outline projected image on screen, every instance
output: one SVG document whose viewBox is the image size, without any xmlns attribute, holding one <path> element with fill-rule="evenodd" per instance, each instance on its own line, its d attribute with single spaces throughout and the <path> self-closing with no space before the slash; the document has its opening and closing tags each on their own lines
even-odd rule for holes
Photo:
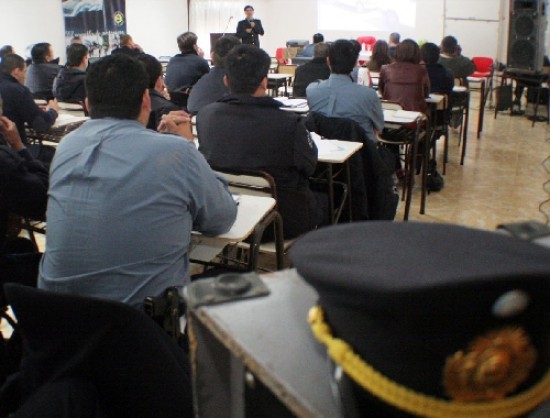
<svg viewBox="0 0 550 418">
<path fill-rule="evenodd" d="M 401 29 L 409 28 L 414 29 L 416 20 L 416 0 L 318 0 L 318 30 L 375 31 L 380 31 L 391 32 Z"/>
</svg>

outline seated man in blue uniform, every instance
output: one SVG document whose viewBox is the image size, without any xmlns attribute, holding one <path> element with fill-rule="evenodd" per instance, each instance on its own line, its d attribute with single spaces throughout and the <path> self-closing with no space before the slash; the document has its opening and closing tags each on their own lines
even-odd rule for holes
<svg viewBox="0 0 550 418">
<path fill-rule="evenodd" d="M 380 99 L 372 88 L 354 83 L 350 75 L 356 65 L 359 52 L 349 40 L 337 40 L 329 46 L 328 63 L 331 73 L 328 79 L 311 83 L 306 89 L 306 94 L 310 110 L 328 117 L 334 117 L 352 119 L 362 127 L 370 140 L 376 142 L 377 133 L 381 132 L 384 126 L 383 114 Z"/>
<path fill-rule="evenodd" d="M 117 300 L 140 308 L 146 296 L 160 296 L 168 286 L 184 286 L 189 281 L 188 256 L 192 229 L 207 235 L 216 235 L 226 232 L 232 225 L 236 216 L 236 205 L 224 181 L 215 174 L 191 141 L 176 135 L 162 134 L 146 129 L 151 110 L 147 73 L 140 62 L 123 53 L 107 57 L 93 65 L 86 80 L 87 104 L 91 119 L 64 139 L 59 146 L 51 168 L 48 207 L 48 246 L 40 266 L 39 287 L 54 291 Z M 189 139 L 190 123 L 188 118 L 171 119 L 164 117 L 163 131 L 176 133 L 185 132 Z"/>
<path fill-rule="evenodd" d="M 232 49 L 225 60 L 226 74 L 225 79 L 230 88 L 231 94 L 203 108 L 197 116 L 197 126 L 200 148 L 210 165 L 218 169 L 250 169 L 265 170 L 273 176 L 277 190 L 278 209 L 283 218 L 283 230 L 285 239 L 293 238 L 316 227 L 322 220 L 322 212 L 319 208 L 320 199 L 310 189 L 309 178 L 314 172 L 317 162 L 317 148 L 310 138 L 303 121 L 295 114 L 281 110 L 279 102 L 266 95 L 268 70 L 270 65 L 270 58 L 266 52 L 251 45 L 241 45 Z"/>
</svg>

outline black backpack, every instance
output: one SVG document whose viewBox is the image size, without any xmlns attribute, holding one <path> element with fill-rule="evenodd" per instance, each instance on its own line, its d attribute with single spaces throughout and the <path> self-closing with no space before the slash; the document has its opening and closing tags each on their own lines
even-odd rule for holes
<svg viewBox="0 0 550 418">
<path fill-rule="evenodd" d="M 437 171 L 437 162 L 433 159 L 429 161 L 428 166 L 427 174 L 426 187 L 428 192 L 439 192 L 444 186 L 444 179 L 442 175 Z"/>
</svg>

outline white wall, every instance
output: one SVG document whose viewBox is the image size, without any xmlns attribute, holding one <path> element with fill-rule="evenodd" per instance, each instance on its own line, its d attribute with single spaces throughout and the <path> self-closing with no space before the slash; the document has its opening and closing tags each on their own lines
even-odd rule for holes
<svg viewBox="0 0 550 418">
<path fill-rule="evenodd" d="M 127 33 L 131 34 L 133 38 L 144 50 L 147 53 L 157 57 L 162 56 L 170 56 L 178 53 L 176 38 L 182 33 L 188 30 L 188 24 L 187 1 L 183 0 L 126 0 L 127 16 Z"/>
<path fill-rule="evenodd" d="M 61 0 L 0 0 L 1 19 L 0 28 L 0 46 L 7 44 L 13 45 L 17 53 L 22 56 L 31 53 L 27 49 L 29 45 L 45 41 L 52 44 L 55 54 L 61 58 L 61 62 L 65 62 L 65 48 L 64 25 Z M 140 44 L 146 52 L 155 56 L 172 55 L 177 52 L 176 36 L 187 30 L 188 17 L 187 12 L 187 2 L 183 0 L 126 0 L 127 32 L 131 34 L 136 42 Z"/>
<path fill-rule="evenodd" d="M 499 39 L 506 52 L 507 36 L 500 40 L 498 35 L 500 26 L 504 27 L 504 35 L 507 35 L 507 18 L 504 22 L 494 23 L 476 21 L 480 19 L 499 21 L 500 16 L 501 0 L 417 0 L 416 28 L 408 32 L 401 31 L 402 39 L 409 37 L 417 40 L 424 39 L 439 44 L 441 39 L 447 35 L 453 35 L 457 37 L 463 49 L 465 55 L 472 56 L 487 55 L 496 58 Z M 262 40 L 262 46 L 270 55 L 274 55 L 276 48 L 285 46 L 287 39 L 310 39 L 313 34 L 319 31 L 317 25 L 317 0 L 255 0 L 254 4 L 256 17 L 262 20 L 266 34 Z M 355 38 L 361 35 L 373 35 L 380 39 L 387 39 L 390 32 L 381 32 L 371 31 L 366 27 L 363 32 L 339 31 L 324 32 L 326 40 L 334 40 L 340 38 Z M 507 6 L 503 17 L 509 16 Z M 449 20 L 449 18 L 460 18 L 466 20 Z M 345 27 L 345 21 L 341 25 Z"/>
<path fill-rule="evenodd" d="M 8 44 L 14 46 L 16 53 L 24 57 L 30 56 L 30 49 L 27 48 L 37 42 L 48 42 L 52 44 L 55 54 L 61 57 L 63 62 L 65 58 L 65 49 L 64 26 L 62 10 L 62 2 L 59 0 L 0 0 L 1 19 L 0 28 L 0 45 L 4 45 Z"/>
</svg>

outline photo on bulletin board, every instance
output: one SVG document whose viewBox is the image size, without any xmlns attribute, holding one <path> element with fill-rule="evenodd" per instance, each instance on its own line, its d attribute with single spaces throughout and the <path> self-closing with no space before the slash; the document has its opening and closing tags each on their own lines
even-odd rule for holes
<svg viewBox="0 0 550 418">
<path fill-rule="evenodd" d="M 77 36 L 89 48 L 91 57 L 99 57 L 109 54 L 112 49 L 118 47 L 119 39 L 120 34 L 126 33 L 126 0 L 62 0 L 63 13 L 64 17 L 66 44 L 70 44 L 72 40 Z"/>
</svg>

